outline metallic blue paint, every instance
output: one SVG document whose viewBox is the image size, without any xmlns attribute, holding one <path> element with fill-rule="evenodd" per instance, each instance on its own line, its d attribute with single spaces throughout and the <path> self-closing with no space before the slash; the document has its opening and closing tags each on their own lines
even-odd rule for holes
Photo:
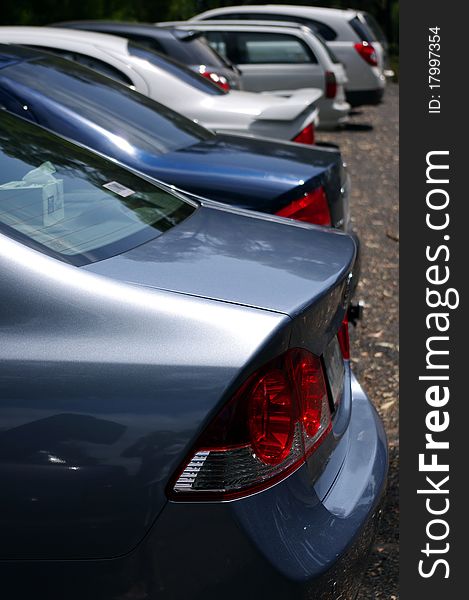
<svg viewBox="0 0 469 600">
<path fill-rule="evenodd" d="M 355 243 L 350 236 L 321 228 L 314 230 L 315 245 L 310 244 L 313 226 L 290 222 L 283 224 L 280 219 L 264 218 L 250 218 L 233 211 L 201 207 L 187 219 L 161 236 L 126 253 L 85 266 L 87 270 L 126 282 L 240 304 L 294 315 L 304 308 L 310 298 L 316 298 L 342 281 L 353 267 L 356 253 Z"/>
<path fill-rule="evenodd" d="M 332 432 L 302 467 L 279 484 L 254 496 L 227 503 L 174 503 L 166 501 L 165 486 L 205 426 L 252 372 L 290 347 L 304 347 L 320 356 L 342 321 L 347 274 L 353 266 L 356 246 L 348 235 L 271 217 L 203 203 L 189 218 L 152 241 L 118 257 L 84 268 L 76 268 L 0 235 L 0 337 L 0 589 L 4 596 L 24 600 L 40 596 L 52 600 L 162 600 L 264 598 L 353 599 L 377 523 L 387 472 L 386 441 L 381 422 L 347 365 L 343 396 L 334 415 Z M 21 145 L 26 122 L 3 113 L 2 130 L 11 132 L 10 152 Z M 73 155 L 73 149 L 56 136 L 56 151 Z M 41 128 L 35 129 L 35 144 L 41 144 Z"/>
<path fill-rule="evenodd" d="M 122 598 L 134 598 L 182 600 L 209 600 L 269 597 L 273 600 L 288 598 L 306 598 L 326 600 L 353 600 L 356 595 L 364 565 L 378 525 L 387 472 L 387 446 L 382 425 L 367 396 L 354 379 L 353 384 L 353 418 L 344 442 L 348 447 L 347 457 L 326 498 L 322 499 L 311 485 L 306 466 L 272 489 L 242 501 L 225 504 L 167 504 L 147 537 L 132 553 L 112 560 L 19 562 L 0 563 L 3 590 L 15 589 L 17 599 L 33 597 L 36 589 L 47 589 L 49 600 L 63 600 L 64 590 L 68 600 L 114 600 Z M 364 464 L 357 474 L 354 467 Z M 327 475 L 330 463 L 322 477 Z"/>
<path fill-rule="evenodd" d="M 36 122 L 62 135 L 85 145 L 147 175 L 198 195 L 226 203 L 263 212 L 274 213 L 294 199 L 321 185 L 325 187 L 330 205 L 333 223 L 340 223 L 348 209 L 340 192 L 343 185 L 341 155 L 336 149 L 312 147 L 231 135 L 215 135 L 172 111 L 110 79 L 69 61 L 27 49 L 16 50 L 15 46 L 7 48 L 3 44 L 0 48 L 0 57 L 20 58 L 22 63 L 0 69 L 0 101 L 13 113 Z"/>
</svg>

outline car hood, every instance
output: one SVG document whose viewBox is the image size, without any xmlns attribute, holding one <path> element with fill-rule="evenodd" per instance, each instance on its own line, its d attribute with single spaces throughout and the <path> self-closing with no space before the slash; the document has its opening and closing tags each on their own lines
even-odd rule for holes
<svg viewBox="0 0 469 600">
<path fill-rule="evenodd" d="M 163 155 L 157 156 L 142 152 L 135 167 L 149 175 L 196 194 L 222 202 L 264 212 L 274 213 L 290 201 L 300 196 L 303 192 L 319 185 L 328 177 L 341 157 L 337 151 L 315 147 L 308 147 L 297 144 L 284 143 L 233 135 L 220 134 L 210 139 Z"/>
<path fill-rule="evenodd" d="M 347 235 L 309 225 L 269 216 L 258 216 L 253 213 L 206 206 L 201 206 L 185 221 L 152 241 L 121 255 L 86 266 L 87 270 L 125 282 L 287 314 L 293 317 L 341 280 L 346 272 L 352 268 L 356 253 L 355 241 Z"/>
</svg>

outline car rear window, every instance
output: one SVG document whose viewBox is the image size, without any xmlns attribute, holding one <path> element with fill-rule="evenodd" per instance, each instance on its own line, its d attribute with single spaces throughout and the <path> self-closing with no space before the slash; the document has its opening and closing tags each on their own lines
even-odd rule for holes
<svg viewBox="0 0 469 600">
<path fill-rule="evenodd" d="M 259 13 L 251 13 L 253 12 L 243 13 L 240 12 L 236 13 L 232 13 L 205 17 L 204 20 L 243 20 L 266 21 L 277 21 L 298 23 L 303 24 L 311 28 L 314 32 L 319 34 L 327 41 L 334 41 L 337 37 L 337 33 L 328 25 L 320 21 L 295 15 L 279 14 L 272 14 L 271 12 Z"/>
<path fill-rule="evenodd" d="M 201 76 L 188 68 L 184 65 L 177 62 L 166 56 L 163 56 L 130 40 L 128 41 L 128 50 L 131 55 L 146 61 L 170 73 L 187 84 L 197 89 L 202 92 L 212 95 L 222 95 L 228 93 L 216 85 L 209 80 Z"/>
<path fill-rule="evenodd" d="M 371 44 L 374 40 L 372 35 L 365 24 L 361 22 L 358 17 L 355 17 L 348 22 L 358 37 L 361 41 L 365 41 Z"/>
<path fill-rule="evenodd" d="M 152 51 L 162 54 L 189 66 L 194 65 L 203 65 L 217 67 L 226 67 L 226 63 L 212 49 L 208 44 L 201 32 L 191 32 L 176 30 L 172 31 L 172 37 L 169 39 L 165 39 L 165 46 L 153 36 L 143 33 L 128 32 L 119 30 L 117 34 L 127 38 Z"/>
<path fill-rule="evenodd" d="M 225 68 L 227 65 L 216 52 L 214 52 L 203 35 L 199 34 L 197 37 L 189 36 L 182 38 L 181 42 L 188 58 L 187 60 L 187 64 L 194 65 L 202 65 Z"/>
<path fill-rule="evenodd" d="M 290 35 L 271 33 L 241 32 L 232 34 L 235 41 L 236 63 L 241 64 L 262 64 L 271 63 L 288 64 L 317 63 L 317 59 L 309 47 L 301 40 Z"/>
<path fill-rule="evenodd" d="M 69 61 L 75 62 L 88 68 L 104 75 L 129 87 L 133 85 L 132 80 L 120 70 L 113 66 L 97 58 L 77 52 L 65 50 L 59 48 L 46 46 L 30 45 L 29 47 L 33 49 L 53 54 Z"/>
<path fill-rule="evenodd" d="M 317 34 L 315 36 L 317 40 L 321 45 L 322 46 L 332 62 L 339 65 L 340 61 L 337 57 L 333 51 L 327 44 L 324 40 L 321 35 Z"/>
<path fill-rule="evenodd" d="M 33 248 L 77 266 L 105 259 L 127 251 L 160 235 L 185 219 L 195 210 L 194 206 L 173 194 L 92 153 L 3 111 L 0 115 L 0 232 L 5 234 Z"/>
<path fill-rule="evenodd" d="M 73 62 L 64 60 L 51 55 L 46 55 L 32 62 L 23 62 L 0 71 L 0 80 L 4 93 L 7 88 L 28 104 L 33 114 L 42 113 L 41 122 L 50 123 L 50 127 L 101 150 L 104 154 L 110 144 L 125 150 L 125 147 L 140 149 L 153 155 L 163 155 L 213 138 L 214 134 L 189 119 L 154 101 L 102 75 Z M 79 137 L 90 129 L 90 123 L 93 128 L 93 143 Z M 79 129 L 74 131 L 77 120 L 81 121 Z M 96 139 L 102 145 L 96 146 Z M 61 129 L 56 125 L 60 121 Z"/>
<path fill-rule="evenodd" d="M 167 50 L 160 41 L 154 38 L 149 36 L 126 32 L 118 31 L 111 31 L 102 29 L 101 32 L 106 33 L 106 32 L 126 38 L 135 42 L 141 46 L 148 48 L 152 51 L 160 53 L 166 55 L 168 54 Z"/>
<path fill-rule="evenodd" d="M 378 41 L 382 43 L 386 43 L 386 37 L 383 31 L 380 26 L 376 20 L 371 14 L 367 13 L 362 13 L 362 16 L 374 38 Z"/>
</svg>

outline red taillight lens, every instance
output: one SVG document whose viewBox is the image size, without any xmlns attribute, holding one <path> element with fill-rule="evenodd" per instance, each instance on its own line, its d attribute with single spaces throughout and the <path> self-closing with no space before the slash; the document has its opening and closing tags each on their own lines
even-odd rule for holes
<svg viewBox="0 0 469 600">
<path fill-rule="evenodd" d="M 330 71 L 325 71 L 325 81 L 326 85 L 325 94 L 326 98 L 332 99 L 336 97 L 337 91 L 337 81 L 334 73 Z"/>
<path fill-rule="evenodd" d="M 292 202 L 276 213 L 277 215 L 324 226 L 331 226 L 331 217 L 326 194 L 323 187 L 321 186 L 310 192 L 305 193 L 303 197 Z"/>
<path fill-rule="evenodd" d="M 327 392 L 321 363 L 317 358 L 305 352 L 302 356 L 297 378 L 300 391 L 300 395 L 302 403 L 302 418 L 305 431 L 309 438 L 314 438 L 321 426 L 321 423 L 324 403 L 327 402 Z"/>
<path fill-rule="evenodd" d="M 325 380 L 320 359 L 304 349 L 291 349 L 252 374 L 205 430 L 191 454 L 169 486 L 168 494 L 172 500 L 223 500 L 239 498 L 267 488 L 280 481 L 299 468 L 324 439 L 331 427 L 331 417 Z"/>
<path fill-rule="evenodd" d="M 228 91 L 231 89 L 228 80 L 222 75 L 220 75 L 215 72 L 211 71 L 204 66 L 199 68 L 199 73 L 204 77 L 208 79 L 222 89 Z"/>
<path fill-rule="evenodd" d="M 314 123 L 312 122 L 306 126 L 296 137 L 294 137 L 292 141 L 299 143 L 311 145 L 315 144 L 315 130 Z"/>
<path fill-rule="evenodd" d="M 350 358 L 350 350 L 349 333 L 349 329 L 348 318 L 345 314 L 341 327 L 338 332 L 338 338 L 343 357 L 344 359 L 349 360 Z"/>
<path fill-rule="evenodd" d="M 285 371 L 278 369 L 269 372 L 261 378 L 252 391 L 249 406 L 249 428 L 252 447 L 257 457 L 265 463 L 276 465 L 287 457 L 291 448 L 294 431 L 294 416 L 292 390 Z"/>
<path fill-rule="evenodd" d="M 377 66 L 378 62 L 377 59 L 377 55 L 373 45 L 365 41 L 363 41 L 355 44 L 355 49 L 366 62 L 372 66 Z"/>
</svg>

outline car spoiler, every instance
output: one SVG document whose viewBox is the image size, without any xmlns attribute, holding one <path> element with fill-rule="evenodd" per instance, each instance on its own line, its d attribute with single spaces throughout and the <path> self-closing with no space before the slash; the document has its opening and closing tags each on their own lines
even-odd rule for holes
<svg viewBox="0 0 469 600">
<path fill-rule="evenodd" d="M 319 89 L 313 88 L 304 88 L 299 90 L 273 94 L 275 96 L 281 96 L 286 100 L 283 103 L 270 106 L 263 110 L 257 117 L 258 120 L 290 120 L 296 118 L 304 111 L 309 108 L 312 110 L 315 109 L 319 99 L 323 96 L 323 92 Z"/>
</svg>

